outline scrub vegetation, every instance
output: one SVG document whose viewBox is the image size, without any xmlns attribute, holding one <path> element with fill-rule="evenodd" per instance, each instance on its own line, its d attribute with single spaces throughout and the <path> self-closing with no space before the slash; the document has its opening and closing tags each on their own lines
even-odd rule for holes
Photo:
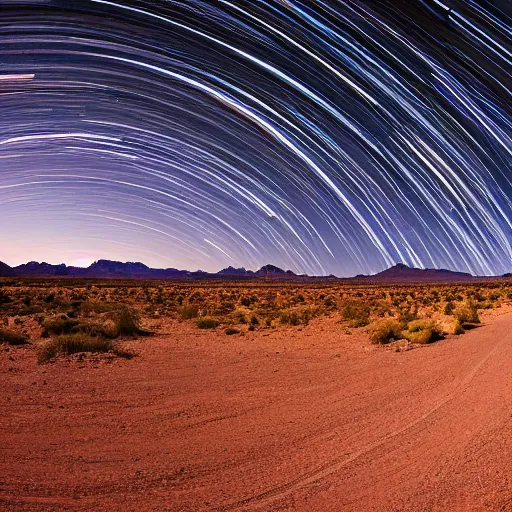
<svg viewBox="0 0 512 512">
<path fill-rule="evenodd" d="M 321 317 L 328 316 L 336 318 L 341 332 L 346 333 L 364 330 L 373 344 L 389 344 L 396 340 L 407 340 L 409 344 L 422 345 L 432 343 L 448 335 L 459 335 L 479 325 L 481 311 L 512 305 L 512 281 L 506 280 L 469 284 L 381 285 L 377 286 L 319 282 L 303 284 L 281 282 L 228 282 L 204 283 L 107 280 L 103 281 L 5 279 L 0 282 L 0 344 L 16 346 L 35 343 L 41 362 L 47 362 L 62 354 L 81 352 L 122 354 L 118 341 L 152 335 L 151 331 L 143 326 L 164 318 L 180 323 L 190 324 L 192 328 L 223 332 L 228 335 L 272 329 L 288 329 L 293 337 L 293 330 L 306 328 Z"/>
</svg>

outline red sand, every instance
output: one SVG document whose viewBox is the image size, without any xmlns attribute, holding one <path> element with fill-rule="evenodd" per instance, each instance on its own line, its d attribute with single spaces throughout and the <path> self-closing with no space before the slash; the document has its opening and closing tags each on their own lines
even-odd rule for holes
<svg viewBox="0 0 512 512">
<path fill-rule="evenodd" d="M 218 510 L 315 511 L 512 511 L 512 313 L 488 320 L 488 325 L 429 346 L 404 352 L 371 346 L 362 333 L 349 336 L 331 319 L 319 319 L 302 330 L 291 328 L 258 331 L 244 336 L 227 336 L 222 332 L 202 332 L 184 324 L 169 324 L 166 334 L 125 343 L 140 354 L 132 360 L 115 359 L 111 364 L 105 358 L 65 359 L 38 367 L 33 348 L 0 348 L 1 401 L 0 434 L 0 510 L 187 511 Z"/>
</svg>

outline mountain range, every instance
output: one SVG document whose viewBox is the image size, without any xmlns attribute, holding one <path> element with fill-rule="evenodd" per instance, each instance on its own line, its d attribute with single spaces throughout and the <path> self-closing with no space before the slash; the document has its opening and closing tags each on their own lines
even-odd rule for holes
<svg viewBox="0 0 512 512">
<path fill-rule="evenodd" d="M 301 277 L 288 270 L 284 270 L 272 265 L 266 265 L 255 271 L 248 270 L 241 268 L 228 267 L 216 273 L 208 273 L 201 270 L 193 271 L 172 268 L 158 269 L 151 268 L 140 262 L 123 262 L 107 260 L 98 260 L 86 268 L 82 267 L 68 266 L 64 264 L 53 265 L 45 262 L 40 263 L 35 261 L 12 267 L 0 261 L 0 277 L 60 277 L 64 276 L 98 278 L 153 278 L 157 279 L 176 278 L 201 278 L 224 277 L 228 278 L 239 277 L 264 277 L 268 276 L 281 277 Z"/>
<path fill-rule="evenodd" d="M 284 270 L 276 266 L 268 264 L 255 271 L 230 266 L 215 273 L 210 273 L 199 270 L 195 271 L 181 270 L 173 268 L 161 269 L 155 269 L 139 262 L 122 262 L 101 259 L 86 267 L 68 266 L 64 264 L 54 265 L 44 262 L 40 263 L 35 261 L 12 267 L 0 261 L 0 277 L 65 277 L 104 278 L 133 278 L 190 280 L 211 279 L 220 279 L 233 280 L 239 278 L 260 278 L 285 280 L 326 279 L 349 280 L 359 282 L 377 283 L 382 282 L 453 282 L 480 279 L 468 273 L 458 272 L 442 269 L 421 269 L 412 267 L 399 263 L 383 271 L 373 275 L 359 275 L 352 278 L 337 278 L 333 275 L 327 276 L 309 276 L 305 274 L 298 275 L 290 270 Z"/>
</svg>

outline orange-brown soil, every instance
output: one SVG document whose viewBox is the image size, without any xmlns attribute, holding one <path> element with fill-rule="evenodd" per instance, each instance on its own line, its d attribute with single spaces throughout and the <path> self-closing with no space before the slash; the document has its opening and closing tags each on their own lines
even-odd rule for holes
<svg viewBox="0 0 512 512">
<path fill-rule="evenodd" d="M 34 347 L 0 347 L 1 404 L 0 431 L 0 510 L 182 511 L 507 511 L 512 510 L 512 313 L 486 319 L 485 325 L 460 336 L 412 350 L 371 346 L 363 333 L 348 335 L 332 318 L 317 318 L 304 328 L 264 329 L 228 337 L 221 331 L 200 331 L 186 323 L 167 323 L 158 336 L 123 343 L 139 355 L 131 360 L 96 356 L 59 358 L 53 363 L 37 366 Z"/>
</svg>

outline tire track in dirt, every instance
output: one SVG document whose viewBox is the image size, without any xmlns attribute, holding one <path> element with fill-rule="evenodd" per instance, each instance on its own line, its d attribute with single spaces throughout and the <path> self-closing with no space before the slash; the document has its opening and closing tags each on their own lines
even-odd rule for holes
<svg viewBox="0 0 512 512">
<path fill-rule="evenodd" d="M 482 367 L 506 342 L 508 338 L 503 338 L 496 343 L 460 381 L 452 391 L 439 400 L 423 414 L 412 421 L 354 452 L 347 457 L 345 454 L 303 474 L 298 478 L 271 488 L 261 493 L 211 509 L 220 512 L 242 509 L 250 505 L 252 506 L 251 510 L 255 510 L 254 507 L 262 508 L 279 499 L 285 498 L 301 488 L 308 486 L 326 478 L 365 455 L 420 424 L 445 405 L 451 401 L 465 389 L 474 378 Z M 486 330 L 484 325 L 481 331 L 470 334 L 480 334 Z M 512 315 L 507 315 L 507 316 L 512 323 Z"/>
</svg>

